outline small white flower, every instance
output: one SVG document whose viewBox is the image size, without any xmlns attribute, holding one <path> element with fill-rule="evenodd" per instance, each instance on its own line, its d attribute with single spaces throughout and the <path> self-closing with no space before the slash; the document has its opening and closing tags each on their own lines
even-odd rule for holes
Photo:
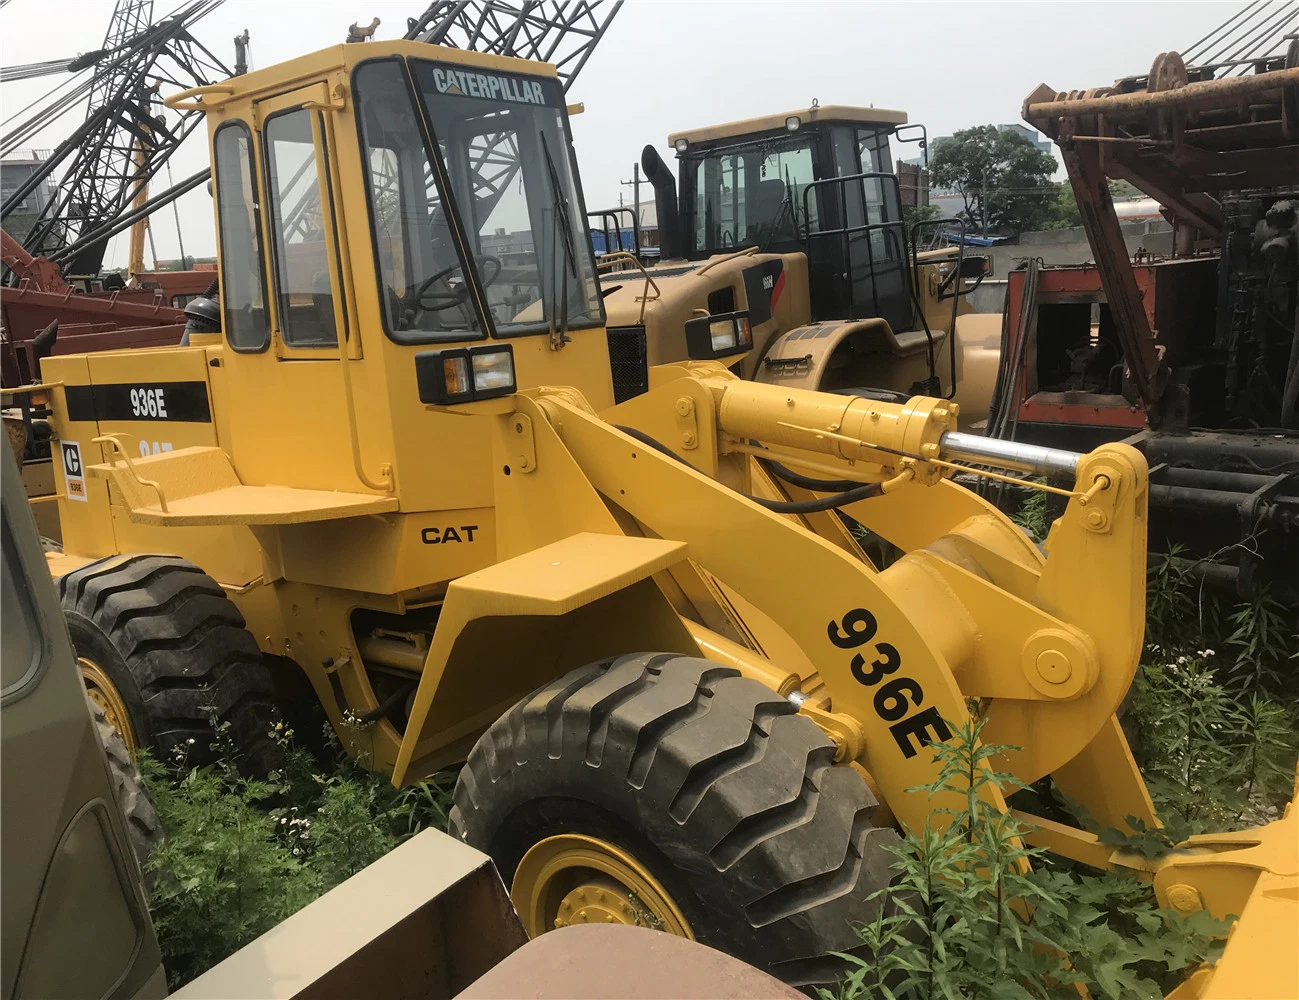
<svg viewBox="0 0 1299 1000">
<path fill-rule="evenodd" d="M 283 825 L 287 823 L 288 822 L 287 818 L 282 817 L 280 820 L 280 824 Z"/>
<path fill-rule="evenodd" d="M 187 742 L 187 745 L 193 745 L 195 741 L 194 738 L 188 738 L 186 742 Z"/>
</svg>

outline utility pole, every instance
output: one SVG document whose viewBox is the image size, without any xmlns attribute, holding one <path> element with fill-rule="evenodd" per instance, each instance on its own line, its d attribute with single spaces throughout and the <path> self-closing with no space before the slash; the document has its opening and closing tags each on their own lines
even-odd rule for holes
<svg viewBox="0 0 1299 1000">
<path fill-rule="evenodd" d="M 981 175 L 981 198 L 980 203 L 982 219 L 982 236 L 987 239 L 988 233 L 987 185 L 987 173 L 986 166 Z"/>
<path fill-rule="evenodd" d="M 634 209 L 636 224 L 638 227 L 640 223 L 640 203 L 639 192 L 641 180 L 639 162 L 634 164 L 633 179 L 629 181 L 623 181 L 619 183 L 624 186 L 633 186 Z"/>
</svg>

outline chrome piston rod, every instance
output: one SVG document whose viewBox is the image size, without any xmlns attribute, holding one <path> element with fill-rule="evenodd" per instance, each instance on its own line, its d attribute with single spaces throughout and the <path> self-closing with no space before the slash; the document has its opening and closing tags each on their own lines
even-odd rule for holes
<svg viewBox="0 0 1299 1000">
<path fill-rule="evenodd" d="M 1014 470 L 1038 474 L 1061 473 L 1073 475 L 1083 455 L 1079 453 L 947 430 L 940 437 L 940 448 L 944 459 L 957 459 Z"/>
</svg>

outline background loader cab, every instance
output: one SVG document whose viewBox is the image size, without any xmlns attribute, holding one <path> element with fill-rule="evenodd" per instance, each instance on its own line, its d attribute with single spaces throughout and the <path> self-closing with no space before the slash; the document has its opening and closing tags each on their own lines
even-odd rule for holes
<svg viewBox="0 0 1299 1000">
<path fill-rule="evenodd" d="M 904 222 L 902 193 L 892 167 L 890 140 L 907 128 L 905 113 L 882 108 L 814 107 L 670 135 L 669 142 L 677 153 L 679 193 L 666 166 L 652 146 L 642 153 L 646 176 L 655 187 L 664 261 L 638 283 L 636 272 L 623 269 L 602 275 L 618 399 L 635 394 L 637 373 L 630 361 L 641 338 L 647 365 L 678 359 L 687 353 L 680 327 L 692 317 L 747 310 L 754 348 L 736 368 L 743 376 L 784 385 L 830 390 L 874 388 L 952 397 L 957 388 L 965 417 L 975 419 L 986 410 L 996 363 L 999 320 L 975 319 L 963 295 L 985 274 L 986 258 L 965 256 L 961 247 L 916 252 L 916 238 L 935 234 L 934 222 L 913 229 Z"/>
<path fill-rule="evenodd" d="M 668 138 L 678 157 L 680 196 L 680 250 L 690 260 L 702 260 L 756 244 L 760 250 L 783 254 L 807 252 L 811 321 L 878 316 L 900 331 L 912 328 L 914 317 L 908 281 L 900 192 L 890 161 L 889 136 L 906 118 L 905 114 L 888 110 L 829 107 L 676 134 Z"/>
</svg>

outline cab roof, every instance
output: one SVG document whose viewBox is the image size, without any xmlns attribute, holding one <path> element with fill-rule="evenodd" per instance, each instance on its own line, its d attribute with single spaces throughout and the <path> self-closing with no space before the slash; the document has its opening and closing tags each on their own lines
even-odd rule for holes
<svg viewBox="0 0 1299 1000">
<path fill-rule="evenodd" d="M 259 98 L 283 92 L 300 83 L 307 83 L 339 70 L 349 71 L 362 61 L 384 57 L 419 58 L 454 63 L 483 69 L 546 77 L 557 77 L 556 67 L 548 63 L 405 40 L 390 40 L 335 45 L 222 81 L 209 93 L 202 95 L 201 104 L 209 109 L 244 98 Z"/>
<path fill-rule="evenodd" d="M 680 138 L 691 144 L 707 142 L 785 128 L 786 119 L 797 115 L 804 124 L 829 121 L 892 126 L 907 124 L 906 112 L 872 107 L 867 108 L 839 105 L 815 106 L 690 130 L 673 133 L 668 137 L 668 144 L 673 147 Z"/>
</svg>

